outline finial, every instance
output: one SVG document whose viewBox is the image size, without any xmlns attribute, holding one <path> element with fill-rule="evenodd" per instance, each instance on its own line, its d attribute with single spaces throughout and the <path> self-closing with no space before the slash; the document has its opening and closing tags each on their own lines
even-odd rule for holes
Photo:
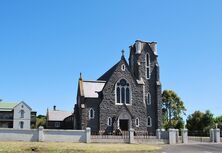
<svg viewBox="0 0 222 153">
<path fill-rule="evenodd" d="M 122 56 L 124 56 L 124 52 L 125 52 L 123 48 L 122 50 L 121 53 L 122 51 Z"/>
<path fill-rule="evenodd" d="M 80 78 L 78 79 L 82 80 L 82 73 L 80 71 Z"/>
</svg>

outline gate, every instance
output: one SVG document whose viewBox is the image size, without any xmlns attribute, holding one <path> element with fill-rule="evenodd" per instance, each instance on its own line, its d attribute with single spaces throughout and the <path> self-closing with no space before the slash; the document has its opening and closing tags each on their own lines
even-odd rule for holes
<svg viewBox="0 0 222 153">
<path fill-rule="evenodd" d="M 129 141 L 129 131 L 117 131 L 114 133 L 112 132 L 100 131 L 98 132 L 91 132 L 91 141 L 94 142 L 112 143 L 128 143 Z"/>
</svg>

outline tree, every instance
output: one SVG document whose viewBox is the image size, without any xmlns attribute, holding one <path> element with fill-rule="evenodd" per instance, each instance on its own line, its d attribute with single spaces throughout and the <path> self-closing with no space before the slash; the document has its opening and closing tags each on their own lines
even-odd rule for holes
<svg viewBox="0 0 222 153">
<path fill-rule="evenodd" d="M 222 116 L 219 116 L 214 118 L 214 123 L 218 125 L 218 128 L 222 129 Z"/>
<path fill-rule="evenodd" d="M 46 125 L 46 116 L 42 115 L 38 115 L 36 119 L 36 128 L 40 127 L 41 126 L 45 127 Z"/>
<path fill-rule="evenodd" d="M 206 112 L 196 111 L 192 114 L 188 116 L 187 121 L 187 127 L 190 132 L 200 132 L 198 133 L 202 132 L 204 134 L 208 133 L 210 128 L 213 128 L 214 124 L 214 118 L 212 113 L 208 110 Z"/>
<path fill-rule="evenodd" d="M 162 94 L 162 107 L 163 117 L 162 115 L 163 124 L 164 128 L 168 129 L 169 128 L 183 128 L 184 124 L 182 117 L 182 115 L 185 115 L 186 107 L 185 109 L 184 103 L 180 98 L 174 91 L 170 90 L 164 90 Z"/>
</svg>

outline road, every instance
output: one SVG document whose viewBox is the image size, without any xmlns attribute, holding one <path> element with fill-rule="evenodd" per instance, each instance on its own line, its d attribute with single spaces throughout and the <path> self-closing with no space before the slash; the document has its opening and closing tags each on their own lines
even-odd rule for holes
<svg viewBox="0 0 222 153">
<path fill-rule="evenodd" d="M 222 144 L 216 144 L 204 143 L 202 144 L 189 144 L 183 145 L 185 144 L 175 145 L 165 145 L 163 146 L 161 151 L 155 153 L 222 153 Z"/>
</svg>

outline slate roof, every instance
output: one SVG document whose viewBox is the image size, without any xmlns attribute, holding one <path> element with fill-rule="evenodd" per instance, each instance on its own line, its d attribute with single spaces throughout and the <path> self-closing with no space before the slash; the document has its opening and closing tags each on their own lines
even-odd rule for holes
<svg viewBox="0 0 222 153">
<path fill-rule="evenodd" d="M 106 82 L 104 81 L 85 81 L 85 79 L 82 83 L 82 88 L 84 89 L 82 89 L 84 97 L 87 98 L 97 98 L 99 97 L 98 92 L 102 91 L 103 88 Z"/>
<path fill-rule="evenodd" d="M 47 114 L 48 120 L 49 121 L 62 121 L 67 117 L 73 114 L 70 112 L 63 111 L 59 110 L 49 110 Z"/>
<path fill-rule="evenodd" d="M 121 61 L 118 62 L 112 67 L 107 71 L 99 78 L 97 79 L 99 80 L 103 80 L 108 81 L 112 74 L 113 73 L 120 62 Z"/>
</svg>

